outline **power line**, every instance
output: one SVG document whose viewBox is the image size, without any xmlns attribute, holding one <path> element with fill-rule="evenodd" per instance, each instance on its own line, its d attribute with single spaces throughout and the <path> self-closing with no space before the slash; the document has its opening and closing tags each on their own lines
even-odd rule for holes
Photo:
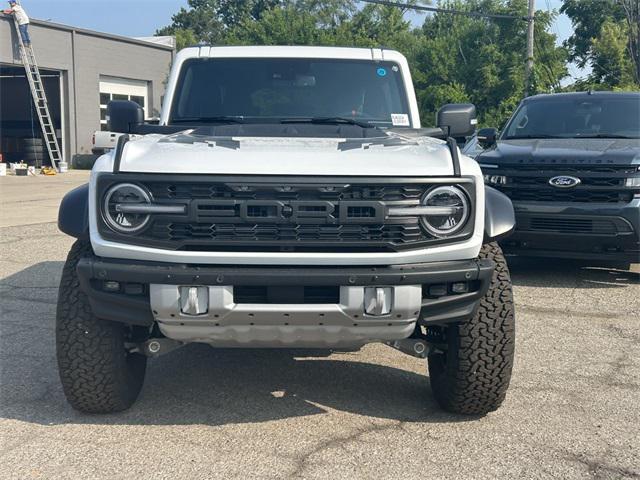
<svg viewBox="0 0 640 480">
<path fill-rule="evenodd" d="M 460 15 L 464 16 L 480 18 L 486 18 L 505 19 L 529 21 L 529 17 L 525 16 L 521 16 L 504 14 L 495 14 L 448 9 L 397 2 L 389 0 L 356 0 L 362 3 L 367 3 L 395 7 L 399 7 L 419 11 L 424 11 L 440 13 Z"/>
</svg>

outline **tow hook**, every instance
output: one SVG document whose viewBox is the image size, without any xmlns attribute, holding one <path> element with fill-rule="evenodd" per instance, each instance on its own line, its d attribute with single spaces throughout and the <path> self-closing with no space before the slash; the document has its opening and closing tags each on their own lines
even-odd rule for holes
<svg viewBox="0 0 640 480">
<path fill-rule="evenodd" d="M 427 358 L 432 350 L 432 346 L 422 339 L 418 338 L 408 338 L 386 343 L 388 345 L 406 354 L 420 358 Z"/>
<path fill-rule="evenodd" d="M 183 346 L 185 344 L 168 338 L 153 338 L 145 341 L 145 342 L 138 344 L 137 351 L 142 354 L 148 357 L 157 357 L 163 355 Z"/>
</svg>

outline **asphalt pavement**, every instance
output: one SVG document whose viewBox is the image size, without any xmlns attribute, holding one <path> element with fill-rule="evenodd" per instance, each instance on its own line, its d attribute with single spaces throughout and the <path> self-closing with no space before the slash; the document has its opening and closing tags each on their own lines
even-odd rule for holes
<svg viewBox="0 0 640 480">
<path fill-rule="evenodd" d="M 356 353 L 342 353 L 265 350 L 215 350 L 205 345 L 191 345 L 151 361 L 142 395 L 131 410 L 117 415 L 85 415 L 72 410 L 65 401 L 58 378 L 54 347 L 54 329 L 57 288 L 63 263 L 72 240 L 56 230 L 57 206 L 64 192 L 85 181 L 86 171 L 51 177 L 0 177 L 0 244 L 0 479 L 118 479 L 305 478 L 309 479 L 572 478 L 640 478 L 640 266 L 625 271 L 554 260 L 509 259 L 514 281 L 517 313 L 516 363 L 508 396 L 502 408 L 480 419 L 444 414 L 432 399 L 425 362 L 381 345 L 370 345 Z"/>
</svg>

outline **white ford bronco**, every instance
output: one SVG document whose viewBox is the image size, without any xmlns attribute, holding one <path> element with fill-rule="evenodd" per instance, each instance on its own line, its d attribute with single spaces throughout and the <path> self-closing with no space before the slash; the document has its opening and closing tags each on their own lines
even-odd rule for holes
<svg viewBox="0 0 640 480">
<path fill-rule="evenodd" d="M 147 360 L 194 341 L 215 347 L 357 349 L 370 342 L 381 342 L 428 362 L 430 385 L 439 404 L 448 411 L 476 415 L 494 410 L 503 402 L 510 379 L 514 353 L 514 315 L 510 276 L 496 239 L 514 229 L 514 212 L 508 197 L 484 185 L 480 166 L 460 153 L 455 140 L 475 132 L 475 106 L 468 104 L 445 105 L 437 114 L 437 128 L 422 128 L 407 60 L 400 53 L 384 49 L 305 47 L 193 47 L 178 53 L 170 76 L 159 125 L 144 124 L 143 110 L 135 103 L 117 100 L 109 105 L 109 131 L 123 133 L 115 149 L 97 160 L 88 184 L 66 194 L 59 212 L 59 228 L 76 239 L 62 273 L 57 312 L 57 359 L 64 392 L 74 409 L 102 414 L 130 408 L 142 388 Z"/>
</svg>

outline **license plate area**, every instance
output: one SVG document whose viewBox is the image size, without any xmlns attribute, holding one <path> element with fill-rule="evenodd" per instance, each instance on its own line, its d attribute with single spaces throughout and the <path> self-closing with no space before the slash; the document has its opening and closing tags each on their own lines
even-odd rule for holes
<svg viewBox="0 0 640 480">
<path fill-rule="evenodd" d="M 290 286 L 235 286 L 233 290 L 235 304 L 336 304 L 340 303 L 340 286 L 306 286 L 292 285 Z"/>
</svg>

